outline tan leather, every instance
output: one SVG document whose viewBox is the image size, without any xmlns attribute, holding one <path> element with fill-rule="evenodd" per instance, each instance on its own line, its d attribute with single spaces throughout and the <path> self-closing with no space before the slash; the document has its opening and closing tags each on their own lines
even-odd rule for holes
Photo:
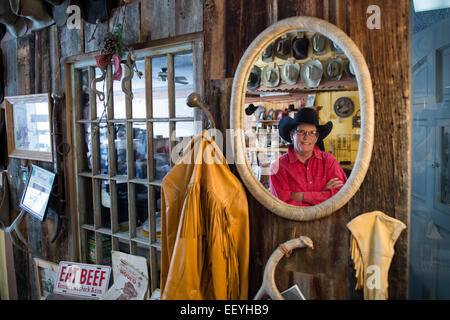
<svg viewBox="0 0 450 320">
<path fill-rule="evenodd" d="M 357 282 L 356 289 L 360 289 L 364 287 L 364 300 L 381 300 L 388 299 L 388 273 L 392 258 L 394 254 L 394 245 L 401 233 L 407 227 L 404 223 L 387 215 L 380 211 L 374 211 L 357 216 L 346 225 L 351 232 L 350 254 L 353 260 L 356 273 Z"/>
<path fill-rule="evenodd" d="M 205 131 L 193 138 L 189 146 L 183 150 L 183 155 L 178 162 L 165 177 L 162 184 L 161 213 L 162 217 L 161 244 L 161 299 L 247 299 L 248 295 L 249 233 L 248 205 L 245 191 L 241 183 L 230 171 L 223 155 L 217 145 Z"/>
</svg>

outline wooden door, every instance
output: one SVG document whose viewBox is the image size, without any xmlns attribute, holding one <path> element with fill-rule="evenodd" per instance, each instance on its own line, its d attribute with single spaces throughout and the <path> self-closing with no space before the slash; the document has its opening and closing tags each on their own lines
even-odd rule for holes
<svg viewBox="0 0 450 320">
<path fill-rule="evenodd" d="M 450 156 L 450 34 L 442 31 L 450 29 L 450 17 L 412 36 L 412 73 L 411 134 L 412 138 L 411 155 L 411 217 L 409 294 L 410 298 L 425 299 L 450 299 Z"/>
</svg>

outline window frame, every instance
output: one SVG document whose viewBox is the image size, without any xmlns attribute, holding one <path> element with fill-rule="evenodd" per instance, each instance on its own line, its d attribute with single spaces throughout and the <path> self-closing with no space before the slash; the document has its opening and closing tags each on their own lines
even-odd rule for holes
<svg viewBox="0 0 450 320">
<path fill-rule="evenodd" d="M 174 61 L 176 55 L 188 52 L 192 53 L 193 71 L 193 92 L 203 93 L 202 59 L 203 53 L 203 35 L 194 34 L 184 40 L 176 39 L 161 41 L 156 40 L 145 44 L 138 44 L 142 49 L 134 49 L 137 59 L 145 58 L 145 70 L 139 70 L 151 77 L 145 77 L 146 118 L 142 119 L 132 118 L 131 100 L 126 97 L 126 119 L 115 120 L 113 106 L 110 102 L 107 88 L 112 85 L 112 66 L 108 65 L 105 98 L 107 105 L 107 123 L 112 123 L 112 129 L 115 123 L 126 123 L 127 159 L 127 176 L 117 176 L 115 169 L 116 163 L 114 138 L 115 130 L 108 130 L 108 156 L 108 169 L 108 174 L 99 174 L 99 138 L 93 139 L 94 122 L 97 116 L 96 105 L 91 106 L 92 101 L 96 101 L 95 93 L 91 93 L 89 98 L 91 111 L 89 120 L 81 120 L 77 87 L 79 83 L 77 70 L 88 67 L 89 71 L 89 83 L 95 76 L 95 62 L 93 53 L 69 58 L 65 62 L 66 104 L 67 139 L 71 147 L 68 155 L 69 189 L 73 261 L 86 262 L 89 250 L 88 233 L 93 232 L 95 236 L 95 251 L 98 264 L 102 264 L 102 253 L 101 238 L 105 235 L 111 238 L 111 250 L 119 250 L 119 241 L 127 242 L 130 254 L 136 254 L 138 245 L 147 249 L 150 275 L 150 294 L 159 288 L 158 261 L 162 246 L 157 240 L 155 224 L 156 198 L 156 188 L 161 188 L 162 180 L 154 180 L 153 122 L 169 122 L 169 155 L 175 144 L 171 138 L 176 130 L 176 122 L 189 121 L 194 122 L 194 134 L 200 132 L 203 116 L 196 107 L 192 117 L 176 117 L 175 102 Z M 168 78 L 169 118 L 152 118 L 153 99 L 152 92 L 152 67 L 151 58 L 167 56 Z M 135 162 L 130 160 L 133 156 L 131 152 L 133 145 L 133 124 L 146 122 L 147 179 L 134 178 Z M 135 214 L 136 206 L 132 204 L 137 184 L 147 185 L 148 216 L 150 226 L 148 242 L 136 236 Z M 127 183 L 129 235 L 119 229 L 117 213 L 117 193 L 114 189 L 118 183 Z M 111 225 L 109 229 L 102 227 L 100 220 L 100 202 L 101 188 L 101 181 L 109 181 L 111 190 Z M 91 123 L 92 165 L 90 172 L 84 172 L 81 167 L 83 150 L 81 147 L 83 138 L 79 127 L 87 123 Z M 93 225 L 85 222 L 86 201 L 92 201 L 93 216 L 94 220 Z M 92 188 L 92 199 L 87 199 L 84 183 L 85 179 L 90 179 Z M 125 65 L 123 77 L 132 72 Z M 170 156 L 170 167 L 174 166 Z"/>
</svg>

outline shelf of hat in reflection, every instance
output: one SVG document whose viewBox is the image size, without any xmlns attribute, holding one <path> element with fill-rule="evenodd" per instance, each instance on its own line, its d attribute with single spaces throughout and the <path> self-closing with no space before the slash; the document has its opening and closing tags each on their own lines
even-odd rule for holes
<svg viewBox="0 0 450 320">
<path fill-rule="evenodd" d="M 279 38 L 266 48 L 256 62 L 250 73 L 247 85 L 247 93 L 250 94 L 265 91 L 280 91 L 287 92 L 310 91 L 330 91 L 357 90 L 357 84 L 353 67 L 340 48 L 336 46 L 333 42 L 324 36 L 317 33 L 301 32 L 295 32 Z"/>
</svg>

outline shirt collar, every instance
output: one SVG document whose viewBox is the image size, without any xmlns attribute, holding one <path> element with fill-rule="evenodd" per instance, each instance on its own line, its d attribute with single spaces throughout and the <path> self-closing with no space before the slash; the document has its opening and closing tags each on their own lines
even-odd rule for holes
<svg viewBox="0 0 450 320">
<path fill-rule="evenodd" d="M 289 163 L 293 163 L 298 160 L 296 157 L 293 147 L 292 143 L 288 148 L 288 155 Z M 320 160 L 323 160 L 323 153 L 316 144 L 313 151 L 313 156 L 311 157 L 314 157 Z"/>
</svg>

